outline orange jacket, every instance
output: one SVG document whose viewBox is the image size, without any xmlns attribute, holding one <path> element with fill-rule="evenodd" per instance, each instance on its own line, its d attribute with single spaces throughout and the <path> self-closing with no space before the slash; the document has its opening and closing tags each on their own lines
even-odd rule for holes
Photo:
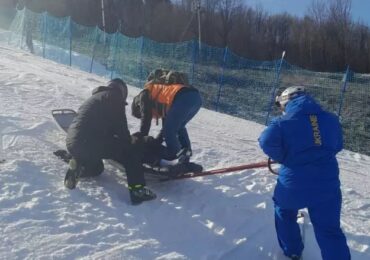
<svg viewBox="0 0 370 260">
<path fill-rule="evenodd" d="M 179 90 L 185 87 L 184 85 L 180 84 L 165 85 L 161 84 L 146 84 L 145 89 L 149 91 L 150 97 L 154 104 L 154 106 L 152 110 L 152 116 L 156 118 L 163 118 L 166 114 L 171 106 L 175 97 Z"/>
</svg>

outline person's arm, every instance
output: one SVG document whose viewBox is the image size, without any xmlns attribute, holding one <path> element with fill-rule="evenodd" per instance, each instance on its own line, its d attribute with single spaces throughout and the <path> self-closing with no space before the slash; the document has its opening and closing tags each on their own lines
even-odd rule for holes
<svg viewBox="0 0 370 260">
<path fill-rule="evenodd" d="M 128 144 L 126 143 L 131 143 L 131 139 L 130 132 L 128 128 L 127 120 L 125 112 L 125 108 L 120 114 L 120 118 L 118 121 L 119 123 L 117 128 L 118 130 L 118 137 L 123 143 Z"/>
<path fill-rule="evenodd" d="M 158 134 L 156 135 L 155 139 L 157 143 L 161 144 L 164 140 L 163 127 L 164 127 L 165 119 L 166 118 L 162 118 L 162 127 Z"/>
<path fill-rule="evenodd" d="M 143 136 L 147 136 L 149 133 L 151 125 L 152 117 L 152 102 L 150 98 L 150 94 L 149 91 L 144 90 L 140 95 L 140 106 L 141 120 L 140 131 Z"/>
<path fill-rule="evenodd" d="M 260 145 L 260 146 L 266 155 L 267 155 L 275 161 L 279 162 L 283 162 L 285 153 L 284 151 L 283 144 L 282 131 L 280 127 L 279 122 L 278 120 L 273 120 L 270 124 L 262 133 L 258 140 Z"/>
<path fill-rule="evenodd" d="M 106 103 L 109 107 L 108 111 L 110 119 L 111 128 L 114 136 L 119 139 L 122 143 L 127 145 L 127 144 L 131 143 L 131 139 L 130 132 L 128 128 L 126 113 L 125 108 L 125 103 L 123 99 L 117 94 L 113 92 L 114 93 L 110 93 L 110 96 Z"/>
</svg>

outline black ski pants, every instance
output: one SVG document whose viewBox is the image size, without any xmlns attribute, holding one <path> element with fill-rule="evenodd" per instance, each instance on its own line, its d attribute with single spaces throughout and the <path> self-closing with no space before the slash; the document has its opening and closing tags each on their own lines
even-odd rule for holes
<svg viewBox="0 0 370 260">
<path fill-rule="evenodd" d="M 79 149 L 68 148 L 68 149 L 72 156 L 77 162 L 81 166 L 82 170 L 80 177 L 94 177 L 100 175 L 104 170 L 103 158 L 113 160 L 122 165 L 125 169 L 128 186 L 142 185 L 146 185 L 142 164 L 144 163 L 148 163 L 152 164 L 160 159 L 162 155 L 164 147 L 159 144 L 156 140 L 149 136 L 141 137 L 132 136 L 132 144 L 127 148 L 112 144 L 98 151 L 84 147 L 78 147 Z"/>
</svg>

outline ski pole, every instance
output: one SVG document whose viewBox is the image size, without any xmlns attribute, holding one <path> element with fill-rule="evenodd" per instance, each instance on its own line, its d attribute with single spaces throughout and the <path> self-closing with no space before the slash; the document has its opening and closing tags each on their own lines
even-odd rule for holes
<svg viewBox="0 0 370 260">
<path fill-rule="evenodd" d="M 268 167 L 268 161 L 262 161 L 264 162 L 260 162 L 242 165 L 230 167 L 223 168 L 210 170 L 197 173 L 191 173 L 179 176 L 173 179 L 183 179 L 197 177 L 211 175 L 226 173 L 244 170 L 249 169 L 259 168 Z M 271 164 L 275 164 L 276 162 L 271 161 Z"/>
</svg>

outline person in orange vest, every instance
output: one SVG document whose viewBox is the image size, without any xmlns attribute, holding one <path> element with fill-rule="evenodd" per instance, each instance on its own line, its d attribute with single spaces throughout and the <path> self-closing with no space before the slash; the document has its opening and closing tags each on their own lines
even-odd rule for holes
<svg viewBox="0 0 370 260">
<path fill-rule="evenodd" d="M 171 71 L 162 77 L 168 78 L 162 82 L 156 81 L 153 77 L 149 76 L 148 81 L 145 85 L 143 90 L 134 98 L 132 105 L 132 113 L 134 117 L 141 119 L 140 134 L 146 137 L 149 133 L 152 119 L 162 119 L 162 129 L 157 138 L 159 144 L 164 140 L 166 145 L 160 158 L 171 161 L 178 159 L 178 163 L 188 163 L 192 154 L 191 142 L 186 127 L 187 123 L 195 116 L 201 107 L 202 101 L 199 91 L 186 83 L 186 79 L 183 83 L 172 83 L 168 80 L 171 76 Z"/>
</svg>

